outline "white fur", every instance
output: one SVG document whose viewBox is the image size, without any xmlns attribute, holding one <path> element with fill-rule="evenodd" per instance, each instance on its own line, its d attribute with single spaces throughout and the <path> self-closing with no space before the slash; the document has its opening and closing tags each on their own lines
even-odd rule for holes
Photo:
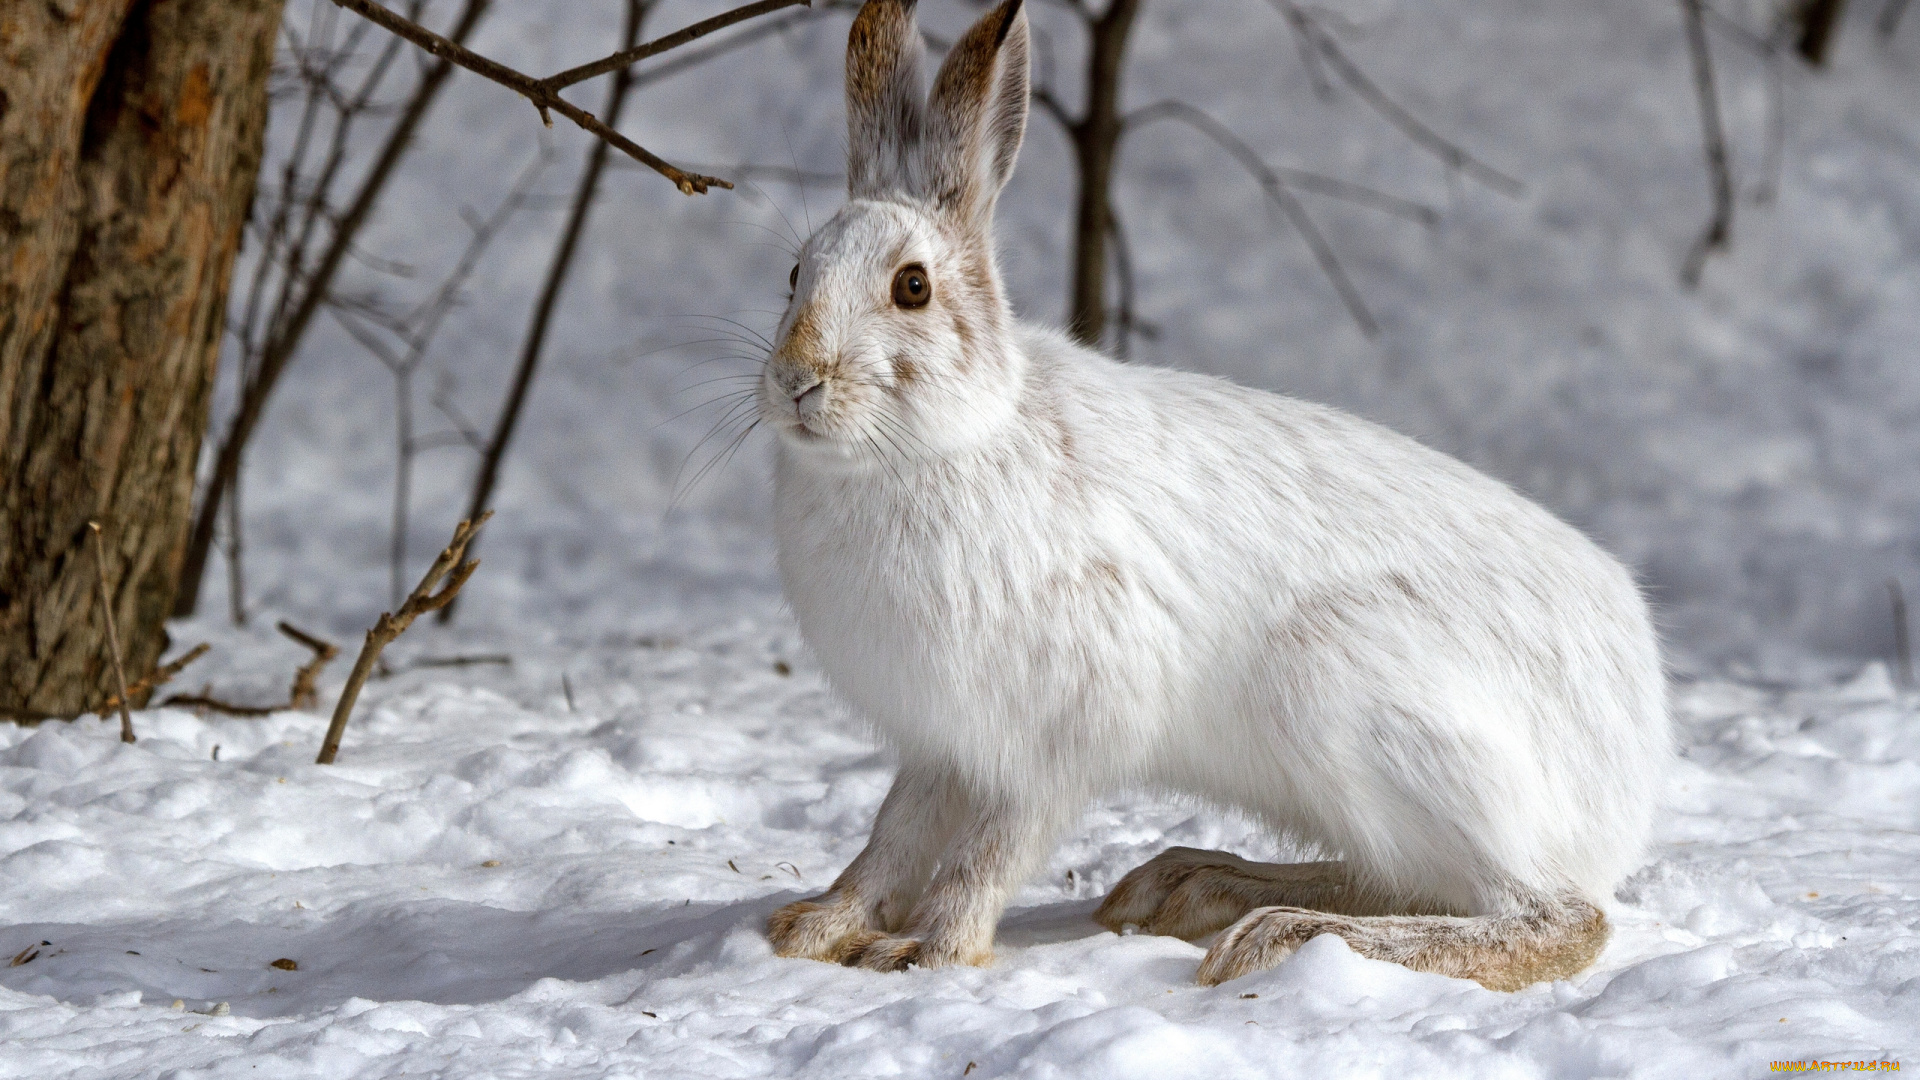
<svg viewBox="0 0 1920 1080">
<path fill-rule="evenodd" d="M 1670 750 L 1662 673 L 1647 608 L 1628 571 L 1581 534 L 1497 481 L 1407 438 L 1335 410 L 1180 371 L 1116 362 L 1010 317 L 993 272 L 989 232 L 914 189 L 852 201 L 804 247 L 798 286 L 762 381 L 762 414 L 779 432 L 776 502 L 780 570 L 794 615 L 835 689 L 901 758 L 903 772 L 868 853 L 835 888 L 850 923 L 907 932 L 928 945 L 927 961 L 978 959 L 1003 905 L 1094 797 L 1128 788 L 1177 792 L 1248 811 L 1291 840 L 1343 860 L 1372 890 L 1418 908 L 1473 915 L 1510 909 L 1516 897 L 1572 891 L 1600 903 L 1640 857 Z M 917 310 L 892 304 L 893 273 L 911 262 L 928 268 L 935 301 Z"/>
</svg>

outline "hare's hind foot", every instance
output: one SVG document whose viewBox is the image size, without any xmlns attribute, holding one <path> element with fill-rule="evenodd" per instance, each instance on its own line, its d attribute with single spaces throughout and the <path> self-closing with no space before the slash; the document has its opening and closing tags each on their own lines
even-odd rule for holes
<svg viewBox="0 0 1920 1080">
<path fill-rule="evenodd" d="M 1287 864 L 1259 864 L 1226 852 L 1174 847 L 1131 871 L 1116 885 L 1092 917 L 1116 934 L 1130 924 L 1149 934 L 1196 939 L 1228 927 L 1254 909 L 1272 907 L 1309 908 L 1321 911 L 1350 911 L 1362 900 L 1340 861 Z"/>
<path fill-rule="evenodd" d="M 1567 895 L 1533 902 L 1512 913 L 1469 917 L 1437 916 L 1344 916 L 1292 907 L 1266 907 L 1250 912 L 1224 933 L 1203 958 L 1196 977 L 1202 985 L 1213 985 L 1275 966 L 1311 938 L 1327 932 L 1341 936 L 1356 953 L 1422 971 L 1472 979 L 1493 990 L 1514 991 L 1535 983 L 1569 977 L 1590 965 L 1608 940 L 1609 926 L 1603 912 L 1582 898 Z"/>
</svg>

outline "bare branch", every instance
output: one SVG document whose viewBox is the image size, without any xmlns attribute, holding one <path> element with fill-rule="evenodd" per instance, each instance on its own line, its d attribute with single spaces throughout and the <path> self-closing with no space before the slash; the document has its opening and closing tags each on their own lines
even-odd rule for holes
<svg viewBox="0 0 1920 1080">
<path fill-rule="evenodd" d="M 1126 233 L 1117 211 L 1110 208 L 1108 218 L 1118 289 L 1118 302 L 1115 320 L 1117 332 L 1115 345 L 1117 358 L 1124 361 L 1130 359 L 1131 340 L 1135 332 L 1135 292 L 1133 260 Z"/>
<path fill-rule="evenodd" d="M 1051 91 L 1047 86 L 1035 86 L 1030 92 L 1031 100 L 1038 105 L 1070 134 L 1075 130 L 1079 123 Z"/>
<path fill-rule="evenodd" d="M 847 176 L 842 172 L 815 171 L 780 165 L 767 165 L 750 162 L 740 162 L 727 165 L 710 165 L 705 167 L 728 170 L 737 180 L 749 181 L 757 178 L 804 187 L 845 186 Z M 622 163 L 616 161 L 609 164 L 618 168 Z"/>
<path fill-rule="evenodd" d="M 606 142 L 593 145 L 574 193 L 569 216 L 549 264 L 546 278 L 532 310 L 513 378 L 490 437 L 483 445 L 466 516 L 471 519 L 481 513 L 489 502 L 540 361 L 552 321 L 590 215 L 609 158 Z M 686 42 L 760 12 L 748 10 L 755 7 L 770 11 L 775 9 L 764 3 L 745 7 L 654 43 L 655 52 Z M 615 71 L 604 110 L 609 123 L 616 123 L 633 84 L 631 61 L 608 68 Z M 631 43 L 639 37 L 647 9 L 642 0 L 627 0 L 622 40 Z M 436 618 L 443 624 L 450 620 L 456 607 L 449 603 Z M 638 52 L 650 46 L 615 54 L 616 58 Z"/>
<path fill-rule="evenodd" d="M 551 155 L 542 151 L 522 171 L 513 188 L 489 216 L 483 218 L 466 207 L 462 213 L 471 237 L 450 272 L 429 294 L 404 312 L 393 315 L 368 298 L 335 298 L 327 306 L 341 326 L 394 377 L 396 457 L 389 546 L 390 602 L 398 606 L 405 594 L 405 555 L 408 543 L 412 477 L 417 452 L 427 447 L 415 434 L 413 379 L 425 360 L 441 325 L 456 305 L 460 291 L 496 235 L 529 198 L 540 172 L 545 168 Z M 370 324 L 376 325 L 398 340 L 399 347 L 386 343 Z M 593 147 L 604 159 L 606 143 L 596 142 Z"/>
<path fill-rule="evenodd" d="M 423 657 L 416 659 L 409 665 L 409 669 L 460 668 L 474 666 L 511 666 L 512 658 L 510 654 L 497 654 L 476 654 L 439 657 Z"/>
<path fill-rule="evenodd" d="M 1306 31 L 1302 21 L 1289 17 L 1287 21 L 1299 56 L 1315 95 L 1323 101 L 1330 101 L 1333 95 L 1333 87 L 1327 78 L 1319 53 L 1312 35 Z"/>
<path fill-rule="evenodd" d="M 283 710 L 284 706 L 254 706 L 230 702 L 203 693 L 199 694 L 178 694 L 170 696 L 160 704 L 170 707 L 183 707 L 210 711 L 243 718 L 256 718 L 265 717 Z"/>
<path fill-rule="evenodd" d="M 1378 334 L 1379 326 L 1345 272 L 1331 246 L 1313 223 L 1303 207 L 1277 171 L 1267 165 L 1253 149 L 1222 123 L 1200 109 L 1181 101 L 1164 101 L 1135 110 L 1126 118 L 1130 127 L 1164 119 L 1181 123 L 1203 134 L 1229 153 L 1259 184 L 1273 203 L 1299 232 L 1363 333 L 1370 338 Z"/>
<path fill-rule="evenodd" d="M 810 0 L 758 0 L 694 24 L 661 38 L 626 49 L 594 62 L 563 71 L 539 82 L 551 94 L 574 84 L 599 75 L 625 68 L 650 57 L 683 46 L 708 35 L 747 20 L 792 6 L 810 5 Z"/>
<path fill-rule="evenodd" d="M 118 710 L 121 718 L 121 742 L 130 744 L 136 742 L 128 705 L 128 688 L 117 631 L 112 611 L 112 591 L 109 585 L 101 525 L 96 521 L 88 521 L 88 527 L 93 534 L 97 568 L 101 609 L 106 626 L 110 652 L 119 690 Z"/>
<path fill-rule="evenodd" d="M 1815 66 L 1824 66 L 1827 51 L 1845 6 L 1845 0 L 1797 0 L 1789 10 L 1788 17 L 1799 24 L 1801 32 L 1795 48 L 1807 62 Z"/>
<path fill-rule="evenodd" d="M 1883 39 L 1890 40 L 1897 32 L 1899 23 L 1908 5 L 1908 0 L 1886 0 L 1876 22 L 1877 30 Z"/>
<path fill-rule="evenodd" d="M 1314 16 L 1291 0 L 1269 0 L 1302 39 L 1311 43 L 1343 81 L 1377 113 L 1413 141 L 1454 169 L 1505 195 L 1518 196 L 1524 189 L 1523 183 L 1481 161 L 1462 147 L 1440 135 L 1397 103 L 1355 63 L 1351 60 Z"/>
<path fill-rule="evenodd" d="M 198 501 L 176 595 L 175 616 L 194 612 L 222 503 L 241 472 L 245 450 L 273 391 L 293 357 L 312 318 L 327 299 L 336 272 L 410 145 L 417 130 L 454 67 L 441 59 L 426 70 L 344 211 L 334 212 L 326 199 L 335 175 L 347 157 L 347 135 L 356 113 L 344 112 L 333 133 L 327 161 L 311 189 L 298 230 L 285 242 L 279 294 L 257 339 L 242 358 L 238 399 Z M 451 41 L 462 41 L 476 28 L 492 0 L 467 0 L 451 29 Z M 385 53 L 364 82 L 355 100 L 370 101 L 389 57 Z M 329 227 L 330 238 L 313 261 L 308 261 L 309 246 L 322 223 Z M 281 198 L 295 198 L 292 182 Z"/>
<path fill-rule="evenodd" d="M 228 715 L 247 718 L 265 717 L 281 711 L 311 708 L 317 701 L 316 681 L 323 668 L 339 654 L 338 646 L 309 634 L 282 620 L 276 626 L 282 634 L 313 652 L 313 658 L 296 670 L 286 704 L 252 705 L 230 702 L 212 695 L 209 687 L 198 694 L 178 694 L 170 696 L 160 704 L 168 706 L 180 706 L 222 713 Z M 169 667 L 175 672 L 207 648 L 203 645 Z"/>
<path fill-rule="evenodd" d="M 697 49 L 690 49 L 643 71 L 632 74 L 631 88 L 637 89 L 665 79 L 700 65 L 711 59 L 738 49 L 766 37 L 785 31 L 808 17 L 809 13 L 794 12 L 782 17 L 764 20 L 726 38 Z M 809 4 L 817 10 L 833 9 L 839 6 L 827 0 L 816 0 L 816 4 Z"/>
<path fill-rule="evenodd" d="M 339 646 L 308 634 L 285 621 L 280 621 L 276 627 L 281 633 L 312 651 L 313 659 L 297 669 L 289 693 L 289 708 L 297 710 L 310 708 L 317 703 L 317 678 L 326 665 L 338 656 Z"/>
<path fill-rule="evenodd" d="M 1337 199 L 1430 227 L 1438 224 L 1441 214 L 1435 208 L 1363 185 L 1313 172 L 1283 166 L 1270 166 L 1290 187 Z"/>
<path fill-rule="evenodd" d="M 1785 92 L 1781 58 L 1782 36 L 1767 37 L 1755 32 L 1710 5 L 1703 4 L 1703 13 L 1708 26 L 1719 30 L 1729 40 L 1748 50 L 1761 61 L 1765 72 L 1768 93 L 1765 125 L 1766 134 L 1761 157 L 1760 178 L 1749 197 L 1757 205 L 1770 204 L 1776 196 L 1783 166 L 1785 135 Z M 1791 30 L 1783 24 L 1780 31 Z"/>
<path fill-rule="evenodd" d="M 537 79 L 478 54 L 370 0 L 332 0 L 337 4 L 408 40 L 432 54 L 515 91 L 532 103 L 550 127 L 549 110 L 557 112 L 673 182 L 683 194 L 706 193 L 712 185 L 729 189 L 734 185 L 722 178 L 685 172 L 636 144 L 605 123 L 559 96 L 558 90 L 582 78 L 631 64 L 625 53 L 545 79 Z M 640 49 L 659 46 L 645 55 L 653 55 L 751 17 L 808 2 L 804 0 L 764 0 L 696 25 Z"/>
<path fill-rule="evenodd" d="M 408 628 L 419 615 L 435 610 L 452 601 L 478 566 L 477 561 L 465 560 L 466 550 L 478 531 L 493 514 L 489 511 L 475 520 L 459 522 L 449 543 L 396 612 L 383 613 L 367 634 L 365 642 L 337 704 L 316 763 L 332 765 L 337 754 L 344 731 L 360 692 L 375 666 L 383 649 Z"/>
<path fill-rule="evenodd" d="M 177 659 L 167 664 L 159 666 L 126 688 L 128 698 L 137 697 L 171 681 L 179 672 L 209 651 L 211 645 L 203 642 L 193 647 Z M 120 708 L 123 700 L 117 696 L 111 696 L 91 711 L 103 719 L 111 712 Z"/>
<path fill-rule="evenodd" d="M 1698 287 L 1707 257 L 1730 246 L 1734 201 L 1734 188 L 1725 134 L 1718 102 L 1711 56 L 1705 28 L 1705 0 L 1680 0 L 1703 130 L 1705 162 L 1712 190 L 1713 208 L 1710 219 L 1690 249 L 1681 269 L 1681 282 L 1688 289 Z"/>
</svg>

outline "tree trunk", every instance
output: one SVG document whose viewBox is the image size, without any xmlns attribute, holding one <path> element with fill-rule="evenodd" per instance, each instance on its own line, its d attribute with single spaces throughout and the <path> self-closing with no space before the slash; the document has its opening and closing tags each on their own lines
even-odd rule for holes
<svg viewBox="0 0 1920 1080">
<path fill-rule="evenodd" d="M 1111 226 L 1111 180 L 1122 130 L 1119 97 L 1126 42 L 1141 0 L 1113 0 L 1104 15 L 1089 21 L 1090 38 L 1085 113 L 1071 130 L 1080 179 L 1075 224 L 1072 283 L 1068 321 L 1069 331 L 1083 344 L 1098 348 L 1105 333 L 1107 248 Z"/>
<path fill-rule="evenodd" d="M 195 471 L 221 337 L 228 282 L 261 158 L 269 74 L 282 0 L 41 0 L 8 4 L 0 17 L 0 714 L 76 715 L 114 693 L 87 522 L 103 525 L 111 601 L 132 679 L 150 670 L 166 644 L 164 628 L 180 566 Z"/>
</svg>

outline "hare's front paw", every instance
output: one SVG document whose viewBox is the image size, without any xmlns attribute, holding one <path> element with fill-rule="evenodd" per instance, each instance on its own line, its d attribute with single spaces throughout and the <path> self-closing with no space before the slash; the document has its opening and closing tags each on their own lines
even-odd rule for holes
<svg viewBox="0 0 1920 1080">
<path fill-rule="evenodd" d="M 767 934 L 776 954 L 783 957 L 805 958 L 831 962 L 841 962 L 858 953 L 863 946 L 882 933 L 853 905 L 830 894 L 824 897 L 792 903 L 777 910 L 769 917 Z"/>
<path fill-rule="evenodd" d="M 861 948 L 843 961 L 847 966 L 887 972 L 903 971 L 910 967 L 930 968 L 956 965 L 987 966 L 993 962 L 991 947 L 964 949 L 927 940 L 874 934 L 869 936 Z"/>
</svg>

